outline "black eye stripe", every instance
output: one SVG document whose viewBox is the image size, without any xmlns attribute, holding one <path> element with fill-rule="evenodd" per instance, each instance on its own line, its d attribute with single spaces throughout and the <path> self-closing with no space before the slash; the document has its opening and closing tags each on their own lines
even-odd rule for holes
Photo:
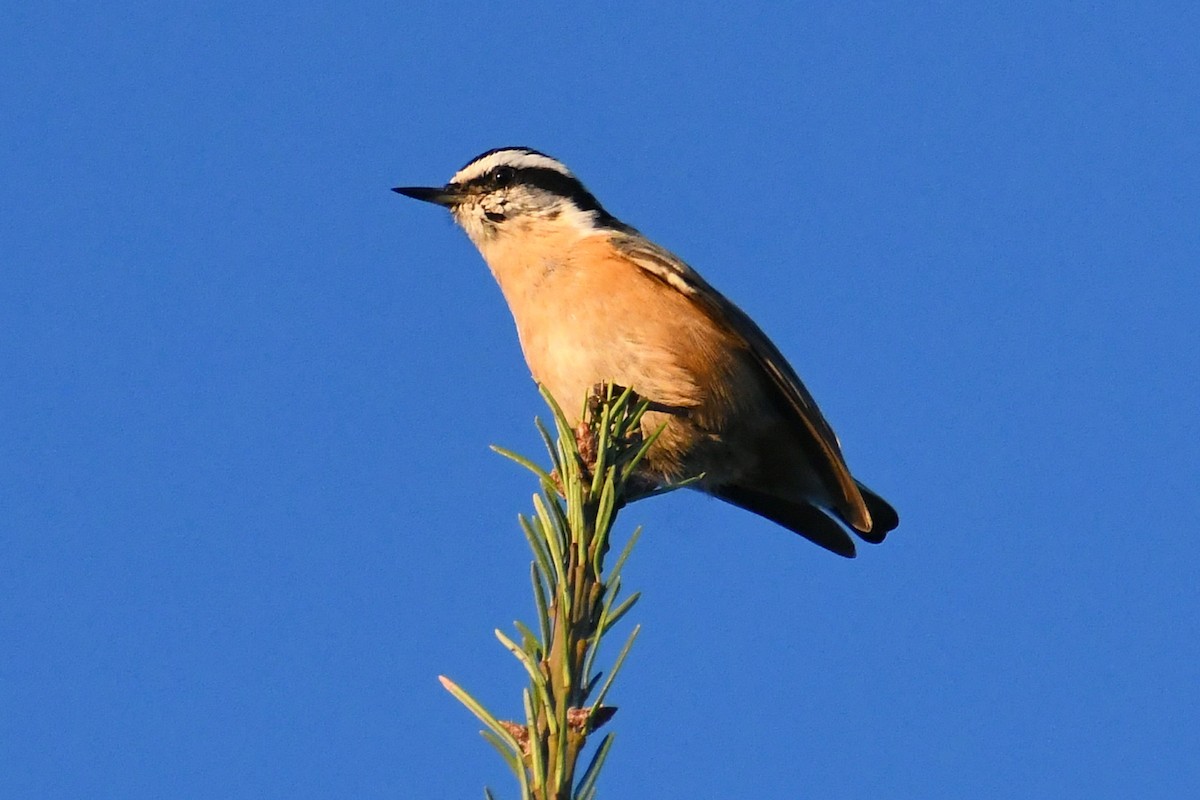
<svg viewBox="0 0 1200 800">
<path fill-rule="evenodd" d="M 515 185 L 519 184 L 542 190 L 548 193 L 571 200 L 576 206 L 585 211 L 602 210 L 597 200 L 577 179 L 550 168 L 538 167 L 530 167 L 515 169 L 508 167 L 500 167 L 483 177 L 481 182 L 489 186 Z M 496 180 L 501 176 L 497 174 L 501 170 L 505 170 L 503 182 Z"/>
<path fill-rule="evenodd" d="M 516 182 L 535 187 L 556 195 L 573 198 L 581 194 L 590 195 L 577 179 L 550 168 L 538 167 L 531 167 L 516 171 Z"/>
<path fill-rule="evenodd" d="M 501 165 L 467 183 L 488 190 L 518 185 L 528 186 L 565 199 L 583 212 L 595 212 L 597 221 L 600 225 L 621 229 L 628 228 L 607 212 L 577 178 L 548 167 L 525 167 L 515 168 L 509 165 Z"/>
</svg>

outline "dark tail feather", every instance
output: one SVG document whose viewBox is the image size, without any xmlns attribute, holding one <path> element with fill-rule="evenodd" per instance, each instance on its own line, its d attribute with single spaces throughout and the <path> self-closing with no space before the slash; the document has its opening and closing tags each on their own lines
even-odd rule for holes
<svg viewBox="0 0 1200 800">
<path fill-rule="evenodd" d="M 794 503 L 773 496 L 736 486 L 724 486 L 710 491 L 713 495 L 725 501 L 769 519 L 827 549 L 846 558 L 853 558 L 856 553 L 854 542 L 842 527 L 822 509 L 806 503 Z M 870 495 L 890 511 L 895 521 L 895 512 L 876 496 Z M 871 505 L 871 499 L 867 498 L 868 508 L 874 516 L 875 507 Z"/>
<path fill-rule="evenodd" d="M 868 532 L 858 532 L 865 541 L 875 544 L 882 542 L 888 532 L 896 528 L 899 523 L 899 518 L 897 513 L 889 503 L 861 483 L 856 481 L 859 490 L 862 495 L 872 519 L 872 529 Z"/>
</svg>

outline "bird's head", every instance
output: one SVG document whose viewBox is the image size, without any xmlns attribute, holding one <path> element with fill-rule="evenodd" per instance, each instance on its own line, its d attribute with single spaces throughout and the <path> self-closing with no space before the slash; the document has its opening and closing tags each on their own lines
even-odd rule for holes
<svg viewBox="0 0 1200 800">
<path fill-rule="evenodd" d="M 544 226 L 573 226 L 583 234 L 607 228 L 625 230 L 625 226 L 606 212 L 596 199 L 564 164 L 538 151 L 523 147 L 507 147 L 488 151 L 473 159 L 461 169 L 443 187 L 397 187 L 392 191 L 417 199 L 446 207 L 476 245 L 481 249 L 498 239 L 516 235 L 527 236 Z"/>
</svg>

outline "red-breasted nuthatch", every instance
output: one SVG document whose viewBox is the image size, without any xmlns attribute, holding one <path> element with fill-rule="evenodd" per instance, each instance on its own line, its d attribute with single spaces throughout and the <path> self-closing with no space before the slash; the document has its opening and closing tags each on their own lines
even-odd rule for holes
<svg viewBox="0 0 1200 800">
<path fill-rule="evenodd" d="M 603 383 L 629 388 L 653 404 L 642 425 L 647 434 L 668 423 L 644 462 L 647 476 L 669 483 L 702 474 L 697 489 L 765 517 L 840 555 L 852 557 L 856 550 L 843 525 L 874 544 L 899 524 L 897 514 L 888 503 L 851 476 L 836 436 L 792 367 L 755 323 L 678 258 L 609 214 L 564 164 L 535 150 L 518 147 L 491 150 L 470 161 L 443 187 L 397 187 L 396 193 L 447 207 L 481 253 L 507 299 L 531 373 L 567 412 L 579 408 L 589 389 Z"/>
</svg>

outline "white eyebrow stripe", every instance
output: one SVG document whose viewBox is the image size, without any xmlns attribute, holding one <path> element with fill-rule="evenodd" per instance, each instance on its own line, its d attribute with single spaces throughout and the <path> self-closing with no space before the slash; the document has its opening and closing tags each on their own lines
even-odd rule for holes
<svg viewBox="0 0 1200 800">
<path fill-rule="evenodd" d="M 500 165 L 509 166 L 515 169 L 532 168 L 550 169 L 569 177 L 576 177 L 560 162 L 543 154 L 514 149 L 512 150 L 503 150 L 490 154 L 467 165 L 452 177 L 451 183 L 461 184 L 483 175 Z"/>
</svg>

